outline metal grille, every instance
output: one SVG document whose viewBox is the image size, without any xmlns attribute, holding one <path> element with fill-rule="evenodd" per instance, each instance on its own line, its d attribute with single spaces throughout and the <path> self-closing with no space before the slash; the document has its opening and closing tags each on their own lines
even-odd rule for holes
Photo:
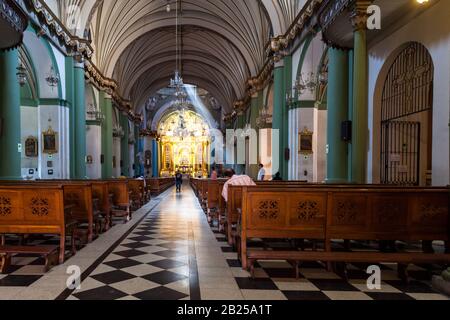
<svg viewBox="0 0 450 320">
<path fill-rule="evenodd" d="M 381 182 L 385 184 L 408 185 L 420 185 L 420 149 L 421 123 L 408 121 L 408 116 L 419 113 L 431 111 L 433 104 L 433 83 L 434 69 L 432 60 L 426 48 L 418 43 L 410 43 L 398 56 L 392 65 L 385 82 L 382 99 L 382 114 L 381 161 Z"/>
<path fill-rule="evenodd" d="M 382 124 L 382 142 L 383 146 L 381 155 L 382 169 L 381 179 L 383 184 L 390 184 L 410 186 L 415 186 L 419 185 L 420 179 L 420 132 L 421 126 L 419 122 L 407 122 L 394 121 Z"/>
<path fill-rule="evenodd" d="M 399 119 L 406 116 L 432 109 L 433 100 L 433 78 L 434 70 L 432 60 L 426 48 L 420 44 L 416 43 L 412 43 L 404 50 L 399 55 L 393 64 L 388 74 L 384 87 L 382 101 L 382 121 L 389 121 Z"/>
</svg>

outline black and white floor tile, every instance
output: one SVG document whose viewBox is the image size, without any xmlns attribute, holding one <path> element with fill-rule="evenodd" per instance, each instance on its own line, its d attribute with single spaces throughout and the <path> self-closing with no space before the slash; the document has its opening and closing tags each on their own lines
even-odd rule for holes
<svg viewBox="0 0 450 320">
<path fill-rule="evenodd" d="M 369 291 L 366 285 L 366 265 L 351 265 L 348 272 L 349 280 L 344 280 L 336 274 L 328 272 L 321 263 L 308 263 L 301 266 L 299 280 L 295 280 L 292 267 L 285 261 L 262 261 L 257 264 L 256 279 L 251 279 L 248 272 L 242 270 L 236 254 L 227 243 L 225 236 L 210 226 L 193 192 L 186 186 L 181 194 L 172 189 L 156 198 L 135 214 L 133 221 L 125 225 L 118 225 L 91 245 L 81 250 L 78 255 L 68 260 L 66 264 L 55 268 L 47 274 L 43 274 L 43 260 L 37 257 L 15 256 L 8 275 L 0 275 L 0 299 L 24 299 L 115 300 L 312 300 L 341 300 L 345 299 L 378 300 L 442 300 L 448 298 L 433 291 L 430 284 L 430 273 L 424 268 L 415 266 L 410 273 L 414 279 L 409 285 L 405 285 L 397 278 L 396 265 L 382 265 L 382 291 Z M 81 265 L 83 273 L 81 288 L 72 292 L 66 288 L 66 266 Z M 54 239 L 41 239 L 50 244 Z"/>
<path fill-rule="evenodd" d="M 368 274 L 366 273 L 368 264 L 348 265 L 347 280 L 332 272 L 328 272 L 325 265 L 317 262 L 304 263 L 300 268 L 300 278 L 296 281 L 293 267 L 286 261 L 263 261 L 258 263 L 255 272 L 255 279 L 250 278 L 249 273 L 242 270 L 241 265 L 235 253 L 230 253 L 231 249 L 224 240 L 225 236 L 219 233 L 216 228 L 212 228 L 219 243 L 222 243 L 222 250 L 227 258 L 227 262 L 232 270 L 239 288 L 243 294 L 244 298 L 255 299 L 313 300 L 448 300 L 449 298 L 438 293 L 431 288 L 431 278 L 433 274 L 438 274 L 443 268 L 439 266 L 410 266 L 409 273 L 412 279 L 410 283 L 406 284 L 397 277 L 397 264 L 379 264 L 382 274 L 381 290 L 369 290 L 367 284 Z M 436 248 L 441 251 L 444 248 Z"/>
</svg>

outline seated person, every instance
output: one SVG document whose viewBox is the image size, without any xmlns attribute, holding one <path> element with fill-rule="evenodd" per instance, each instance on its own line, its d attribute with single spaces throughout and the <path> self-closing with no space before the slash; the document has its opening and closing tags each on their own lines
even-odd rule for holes
<svg viewBox="0 0 450 320">
<path fill-rule="evenodd" d="M 278 173 L 276 173 L 275 177 L 271 180 L 273 181 L 282 181 L 283 179 L 282 180 L 281 175 L 278 171 Z"/>
<path fill-rule="evenodd" d="M 210 179 L 212 180 L 216 180 L 218 179 L 218 175 L 217 171 L 215 167 L 214 168 L 213 166 L 211 175 Z"/>
<path fill-rule="evenodd" d="M 222 195 L 226 202 L 228 202 L 228 187 L 231 185 L 252 186 L 256 186 L 255 182 L 248 176 L 246 175 L 236 175 L 235 171 L 233 169 L 229 169 L 225 172 L 226 177 L 230 178 L 224 185 Z"/>
</svg>

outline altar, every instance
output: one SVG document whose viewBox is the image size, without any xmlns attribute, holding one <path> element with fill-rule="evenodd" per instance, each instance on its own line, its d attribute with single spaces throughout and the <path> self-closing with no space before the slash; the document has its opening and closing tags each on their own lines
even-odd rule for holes
<svg viewBox="0 0 450 320">
<path fill-rule="evenodd" d="M 159 135 L 161 138 L 161 176 L 172 176 L 179 171 L 183 174 L 193 177 L 207 177 L 209 172 L 210 154 L 211 143 L 209 133 L 209 127 L 202 118 L 202 117 L 193 111 L 187 110 L 182 111 L 177 111 L 170 114 L 160 122 Z"/>
</svg>

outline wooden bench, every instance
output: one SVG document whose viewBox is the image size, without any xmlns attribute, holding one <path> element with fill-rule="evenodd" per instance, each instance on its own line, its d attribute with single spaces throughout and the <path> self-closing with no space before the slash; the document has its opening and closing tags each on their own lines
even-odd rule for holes
<svg viewBox="0 0 450 320">
<path fill-rule="evenodd" d="M 137 210 L 141 208 L 145 204 L 146 200 L 146 186 L 145 188 L 146 183 L 145 180 L 141 179 L 129 179 L 128 182 L 129 189 L 130 193 L 130 197 L 132 204 L 132 209 Z"/>
<path fill-rule="evenodd" d="M 225 226 L 226 234 L 229 245 L 234 246 L 236 245 L 236 232 L 235 227 L 240 217 L 242 208 L 242 194 L 243 186 L 235 186 L 231 185 L 228 189 L 228 203 L 226 203 L 226 217 Z M 287 182 L 281 181 L 268 182 L 264 181 L 262 182 L 256 182 L 257 185 L 262 187 L 266 186 L 275 188 L 292 187 L 301 187 L 308 186 L 310 187 L 315 185 L 308 185 L 305 181 L 291 181 Z M 221 196 L 222 200 L 224 201 L 223 197 Z M 322 185 L 316 185 L 317 186 L 324 186 Z"/>
<path fill-rule="evenodd" d="M 56 246 L 10 246 L 0 245 L 0 256 L 1 260 L 0 269 L 0 273 L 5 274 L 11 264 L 11 257 L 16 254 L 35 255 L 39 255 L 45 259 L 45 272 L 48 272 L 51 268 L 53 266 L 57 265 L 58 263 L 59 248 Z"/>
<path fill-rule="evenodd" d="M 129 181 L 125 179 L 118 179 L 116 180 L 108 180 L 108 187 L 112 218 L 113 217 L 123 218 L 127 222 L 132 219 L 131 204 L 131 198 L 130 200 L 131 193 L 129 189 Z"/>
<path fill-rule="evenodd" d="M 79 238 L 84 238 L 84 241 L 88 243 L 92 242 L 95 236 L 99 236 L 94 231 L 99 229 L 94 226 L 97 224 L 102 223 L 98 214 L 94 215 L 94 194 L 92 181 L 84 180 L 36 180 L 38 181 L 26 182 L 24 183 L 39 184 L 52 184 L 57 183 L 63 185 L 64 191 L 64 201 L 65 205 L 72 205 L 72 217 L 78 222 L 80 226 L 84 224 L 87 228 L 86 232 L 83 232 L 81 228 L 77 230 Z M 101 201 L 101 198 L 95 198 L 100 201 Z"/>
<path fill-rule="evenodd" d="M 150 186 L 151 194 L 156 195 L 158 195 L 175 185 L 175 179 L 173 178 L 152 178 L 147 180 Z"/>
<path fill-rule="evenodd" d="M 4 186 L 0 185 L 0 235 L 11 234 L 20 234 L 24 235 L 43 234 L 57 235 L 60 239 L 59 250 L 59 262 L 63 264 L 65 257 L 66 225 L 64 198 L 64 190 L 62 185 L 16 185 L 8 185 Z"/>
<path fill-rule="evenodd" d="M 344 186 L 289 187 L 279 188 L 259 186 L 260 187 L 242 187 L 242 217 L 238 228 L 240 237 L 240 252 L 243 268 L 253 270 L 254 262 L 258 260 L 283 260 L 294 261 L 295 266 L 304 261 L 345 262 L 394 262 L 402 264 L 416 263 L 450 263 L 450 254 L 435 254 L 426 249 L 422 252 L 381 252 L 351 251 L 351 244 L 345 252 L 332 251 L 332 241 L 334 240 L 423 242 L 444 241 L 448 251 L 450 234 L 449 215 L 449 188 L 400 188 L 373 186 Z M 309 239 L 323 241 L 325 250 L 321 251 L 300 251 L 298 248 L 284 252 L 252 249 L 247 248 L 248 239 Z"/>
<path fill-rule="evenodd" d="M 224 185 L 227 180 L 223 179 L 213 180 L 209 179 L 207 182 L 206 205 L 207 209 L 208 217 L 210 221 L 218 219 L 220 223 L 220 217 L 225 214 L 225 202 L 222 196 L 222 193 Z"/>
</svg>

